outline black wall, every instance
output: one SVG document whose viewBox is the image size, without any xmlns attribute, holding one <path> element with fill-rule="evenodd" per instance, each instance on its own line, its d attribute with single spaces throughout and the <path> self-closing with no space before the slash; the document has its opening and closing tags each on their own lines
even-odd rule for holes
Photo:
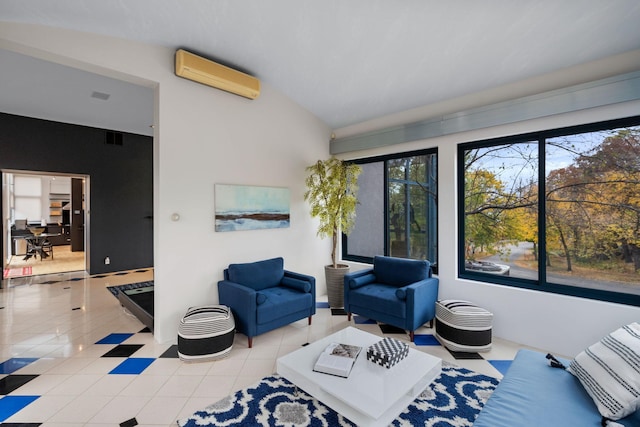
<svg viewBox="0 0 640 427">
<path fill-rule="evenodd" d="M 8 169 L 89 175 L 90 179 L 90 236 L 89 244 L 90 258 L 89 274 L 153 267 L 153 141 L 151 137 L 125 133 L 121 134 L 99 129 L 54 122 L 0 113 L 0 169 Z M 103 259 L 108 256 L 112 262 L 106 266 Z"/>
</svg>

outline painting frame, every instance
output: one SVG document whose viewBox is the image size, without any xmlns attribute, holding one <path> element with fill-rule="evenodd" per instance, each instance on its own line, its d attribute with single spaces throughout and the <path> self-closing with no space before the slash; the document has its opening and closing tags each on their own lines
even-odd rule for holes
<svg viewBox="0 0 640 427">
<path fill-rule="evenodd" d="M 290 188 L 280 187 L 227 184 L 215 184 L 214 191 L 215 215 L 214 219 L 216 232 L 242 231 L 281 228 L 290 228 Z"/>
</svg>

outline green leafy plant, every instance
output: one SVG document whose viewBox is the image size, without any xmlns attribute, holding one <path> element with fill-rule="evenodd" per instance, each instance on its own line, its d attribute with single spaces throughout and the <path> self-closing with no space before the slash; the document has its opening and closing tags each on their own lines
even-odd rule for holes
<svg viewBox="0 0 640 427">
<path fill-rule="evenodd" d="M 311 209 L 310 213 L 312 217 L 317 217 L 320 222 L 317 233 L 320 238 L 332 237 L 332 249 L 331 256 L 333 267 L 337 269 L 336 252 L 339 233 L 349 234 L 355 222 L 355 212 L 357 203 L 358 177 L 362 170 L 360 166 L 332 157 L 326 160 L 320 160 L 306 168 L 308 175 L 305 181 L 307 190 L 304 194 L 304 199 L 310 203 Z"/>
</svg>

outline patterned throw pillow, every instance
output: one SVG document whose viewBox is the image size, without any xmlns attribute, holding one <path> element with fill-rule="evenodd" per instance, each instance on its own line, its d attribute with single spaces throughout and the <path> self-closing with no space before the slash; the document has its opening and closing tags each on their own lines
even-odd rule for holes
<svg viewBox="0 0 640 427">
<path fill-rule="evenodd" d="M 572 361 L 568 370 L 579 379 L 585 389 L 594 401 L 601 415 L 606 418 L 613 420 L 618 420 L 636 411 L 640 406 L 640 325 L 634 322 L 615 331 L 605 337 L 582 352 Z"/>
</svg>

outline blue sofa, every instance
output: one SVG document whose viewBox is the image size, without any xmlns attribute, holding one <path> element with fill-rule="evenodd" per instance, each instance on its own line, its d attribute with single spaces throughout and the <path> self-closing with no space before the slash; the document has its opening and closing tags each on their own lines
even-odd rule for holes
<svg viewBox="0 0 640 427">
<path fill-rule="evenodd" d="M 545 354 L 529 350 L 521 349 L 517 354 L 506 374 L 481 411 L 473 425 L 475 427 L 543 427 L 556 426 L 601 427 L 601 416 L 595 404 L 576 377 L 567 371 L 549 366 Z M 628 427 L 640 425 L 640 411 L 616 422 Z M 559 359 L 566 367 L 571 361 Z"/>
<path fill-rule="evenodd" d="M 372 268 L 359 271 L 345 275 L 344 280 L 344 307 L 350 322 L 353 313 L 409 331 L 411 340 L 413 343 L 415 330 L 429 321 L 432 328 L 435 315 L 435 304 L 438 297 L 439 280 L 433 277 L 429 261 L 423 260 L 415 260 L 382 256 L 375 256 Z"/>
<path fill-rule="evenodd" d="M 310 325 L 312 321 L 312 317 L 316 311 L 316 286 L 314 277 L 285 270 L 283 258 L 274 258 L 266 260 L 241 264 L 231 264 L 224 272 L 224 280 L 218 282 L 219 302 L 231 308 L 235 321 L 237 331 L 248 336 L 248 347 L 252 347 L 253 337 L 307 317 Z"/>
</svg>

